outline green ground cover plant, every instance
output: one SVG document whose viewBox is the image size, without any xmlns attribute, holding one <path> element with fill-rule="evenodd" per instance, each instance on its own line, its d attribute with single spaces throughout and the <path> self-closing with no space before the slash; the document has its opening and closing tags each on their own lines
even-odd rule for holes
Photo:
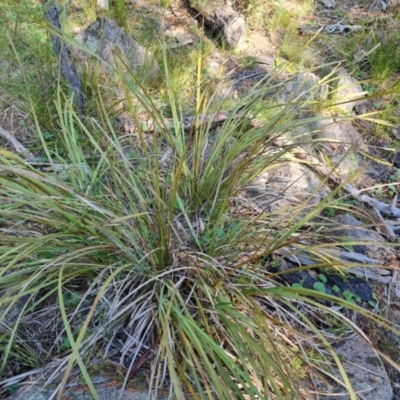
<svg viewBox="0 0 400 400">
<path fill-rule="evenodd" d="M 352 400 L 356 398 L 341 362 L 330 343 L 333 333 L 359 329 L 330 303 L 356 311 L 393 331 L 386 320 L 344 298 L 327 295 L 320 287 L 315 290 L 285 286 L 272 269 L 280 260 L 275 251 L 290 245 L 294 254 L 304 249 L 302 240 L 316 244 L 309 247 L 321 267 L 347 268 L 337 260 L 328 260 L 321 245 L 323 234 L 304 229 L 318 215 L 332 206 L 336 192 L 311 208 L 307 201 L 293 208 L 289 219 L 278 212 L 254 212 L 258 201 L 248 202 L 240 195 L 256 176 L 278 165 L 292 148 L 275 149 L 272 142 L 296 126 L 308 124 L 311 110 L 325 106 L 306 95 L 270 110 L 260 126 L 251 126 L 249 116 L 266 115 L 264 98 L 268 92 L 276 88 L 273 72 L 229 110 L 229 118 L 218 126 L 201 118 L 221 109 L 203 72 L 203 60 L 210 49 L 199 46 L 186 59 L 196 77 L 190 82 L 175 65 L 162 42 L 156 56 L 162 66 L 160 81 L 146 86 L 134 73 L 122 74 L 118 68 L 114 71 L 124 91 L 128 111 L 136 122 L 145 114 L 155 126 L 152 133 L 138 123 L 135 135 L 117 131 L 112 104 L 91 66 L 83 72 L 89 114 L 81 116 L 75 109 L 74 100 L 60 78 L 38 5 L 37 14 L 27 13 L 21 2 L 21 9 L 2 8 L 0 15 L 20 15 L 5 26 L 1 46 L 7 49 L 7 60 L 12 61 L 16 76 L 4 89 L 6 100 L 19 102 L 37 131 L 30 148 L 38 155 L 35 161 L 0 148 L 0 383 L 4 389 L 14 388 L 31 369 L 53 373 L 47 383 L 62 375 L 57 387 L 60 394 L 77 371 L 94 398 L 98 398 L 89 367 L 95 361 L 117 360 L 126 370 L 124 386 L 144 354 L 147 358 L 151 391 L 167 387 L 171 398 L 183 399 L 186 393 L 201 399 L 264 398 L 289 399 L 308 396 L 298 365 L 309 368 L 310 374 L 321 376 L 337 367 Z M 192 128 L 184 128 L 183 117 L 189 114 L 195 117 Z M 30 35 L 40 35 L 43 44 L 34 49 Z M 164 116 L 172 117 L 173 126 L 166 126 Z M 16 23 L 22 28 L 13 38 Z M 23 32 L 29 22 L 28 40 Z M 40 74 L 31 66 L 41 64 Z M 124 17 L 125 10 L 113 11 Z"/>
</svg>

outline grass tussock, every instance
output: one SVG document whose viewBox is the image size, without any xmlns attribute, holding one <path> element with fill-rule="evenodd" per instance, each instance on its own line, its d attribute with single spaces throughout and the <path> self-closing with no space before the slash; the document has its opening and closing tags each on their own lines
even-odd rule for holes
<svg viewBox="0 0 400 400">
<path fill-rule="evenodd" d="M 54 383 L 61 394 L 69 381 L 79 376 L 97 399 L 90 367 L 94 362 L 111 360 L 126 370 L 123 386 L 145 361 L 154 398 L 159 388 L 167 388 L 172 398 L 230 399 L 261 398 L 275 399 L 307 398 L 309 394 L 303 380 L 305 372 L 321 379 L 337 370 L 352 398 L 356 398 L 343 367 L 330 342 L 340 334 L 358 329 L 339 309 L 350 308 L 383 325 L 385 320 L 343 299 L 320 292 L 284 286 L 275 269 L 281 260 L 276 250 L 289 247 L 293 255 L 307 247 L 322 267 L 347 268 L 324 254 L 321 235 L 304 228 L 330 205 L 336 192 L 313 206 L 309 200 L 284 211 L 272 211 L 262 198 L 248 199 L 242 193 L 260 174 L 279 165 L 284 157 L 289 157 L 291 149 L 273 146 L 274 140 L 295 128 L 310 123 L 312 110 L 322 108 L 312 96 L 297 96 L 286 104 L 270 105 L 265 119 L 266 94 L 283 87 L 274 83 L 275 70 L 230 110 L 228 118 L 219 125 L 202 117 L 220 110 L 203 77 L 201 52 L 194 52 L 196 80 L 190 89 L 192 102 L 188 104 L 187 92 L 177 96 L 177 74 L 162 45 L 158 57 L 162 64 L 161 90 L 157 96 L 134 75 L 114 71 L 123 89 L 128 109 L 136 125 L 135 135 L 121 133 L 117 129 L 101 84 L 86 70 L 86 86 L 91 115 L 77 115 L 73 100 L 59 81 L 53 82 L 48 108 L 40 109 L 33 88 L 40 80 L 30 69 L 21 71 L 25 85 L 15 96 L 29 111 L 38 134 L 38 159 L 33 162 L 6 150 L 0 150 L 0 310 L 0 384 L 5 388 L 13 387 L 34 369 L 45 374 L 47 385 Z M 144 115 L 153 122 L 152 133 L 139 123 Z M 189 112 L 194 116 L 194 122 L 188 130 L 182 121 Z M 264 116 L 261 126 L 251 125 L 251 117 Z M 14 43 L 13 52 L 19 64 L 25 66 Z M 166 125 L 165 114 L 171 117 L 173 125 Z M 326 328 L 339 325 L 341 329 L 332 331 Z"/>
</svg>

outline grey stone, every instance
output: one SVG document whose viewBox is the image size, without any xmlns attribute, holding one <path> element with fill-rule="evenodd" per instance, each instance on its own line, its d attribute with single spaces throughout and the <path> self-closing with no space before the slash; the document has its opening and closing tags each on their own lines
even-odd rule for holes
<svg viewBox="0 0 400 400">
<path fill-rule="evenodd" d="M 309 73 L 300 73 L 291 78 L 282 88 L 280 88 L 277 94 L 277 99 L 279 103 L 284 104 L 289 103 L 292 99 L 311 100 L 322 100 L 327 98 L 329 93 L 329 88 L 327 84 L 322 82 L 316 74 L 308 72 Z"/>
<path fill-rule="evenodd" d="M 335 348 L 336 353 L 342 358 L 342 363 L 354 391 L 359 393 L 359 398 L 365 400 L 391 400 L 393 395 L 390 381 L 380 358 L 370 344 L 366 343 L 362 338 L 356 337 L 341 344 Z M 334 400 L 347 400 L 351 397 L 347 394 L 339 395 L 346 392 L 342 386 L 335 384 L 329 389 L 336 395 L 328 396 L 324 396 L 324 399 Z M 334 375 L 341 381 L 343 381 L 338 369 Z"/>
<path fill-rule="evenodd" d="M 354 112 L 357 114 L 363 114 L 367 112 L 368 102 L 362 98 L 366 96 L 366 92 L 362 88 L 359 82 L 348 73 L 344 68 L 340 68 L 337 72 L 338 79 L 337 82 L 337 88 L 335 94 L 335 104 L 338 109 L 347 114 L 353 114 Z"/>
<path fill-rule="evenodd" d="M 109 382 L 94 385 L 100 400 L 117 400 L 121 398 L 125 400 L 147 400 L 151 398 L 148 391 L 138 390 L 140 391 L 124 390 L 122 396 L 121 396 L 119 388 L 114 385 L 112 380 Z M 49 389 L 47 390 L 33 385 L 31 386 L 23 387 L 16 393 L 7 398 L 7 400 L 48 400 L 53 395 L 53 391 Z M 70 400 L 92 400 L 93 398 L 88 388 L 84 386 L 77 387 L 72 390 L 67 390 L 64 395 Z M 157 394 L 157 400 L 166 400 L 170 397 L 166 394 Z"/>
<path fill-rule="evenodd" d="M 350 146 L 354 146 L 354 147 L 364 151 L 368 151 L 368 147 L 365 144 L 360 133 L 353 126 L 350 121 L 337 121 L 328 118 L 317 122 L 315 126 L 316 130 L 316 136 L 322 140 L 326 139 L 326 145 L 333 150 L 337 149 L 344 146 L 346 150 Z"/>
<path fill-rule="evenodd" d="M 234 57 L 225 55 L 220 50 L 214 50 L 210 55 L 205 62 L 205 67 L 210 75 L 215 78 L 219 79 L 226 74 L 231 72 L 239 67 L 239 63 Z"/>
<path fill-rule="evenodd" d="M 99 8 L 107 10 L 109 9 L 109 0 L 97 0 L 96 3 Z"/>
<path fill-rule="evenodd" d="M 384 328 L 385 335 L 385 339 L 382 343 L 381 350 L 391 358 L 398 365 L 400 365 L 400 332 L 394 325 L 395 332 Z M 394 367 L 392 365 L 386 364 L 389 377 L 391 379 L 393 392 L 393 400 L 400 400 L 400 372 Z M 391 308 L 388 307 L 388 315 L 384 316 L 387 317 L 389 321 L 398 326 L 400 326 L 400 310 L 392 303 Z"/>
<path fill-rule="evenodd" d="M 283 133 L 275 141 L 277 145 L 285 145 L 285 142 L 288 140 L 292 141 L 311 154 L 315 153 L 315 149 L 313 141 L 313 133 L 315 126 L 312 122 L 307 124 L 301 125 L 293 128 L 288 131 Z"/>
<path fill-rule="evenodd" d="M 318 176 L 305 166 L 301 164 L 293 162 L 288 162 L 265 172 L 257 177 L 247 189 L 254 197 L 258 195 L 265 197 L 277 198 L 274 204 L 273 209 L 285 208 L 289 202 L 300 202 L 307 199 L 312 195 L 316 201 L 326 196 L 329 192 L 327 186 L 322 184 Z"/>
<path fill-rule="evenodd" d="M 337 153 L 331 156 L 331 160 L 332 164 L 337 168 L 337 172 L 341 177 L 345 179 L 349 177 L 355 173 L 360 167 L 360 162 L 357 156 L 354 152 L 348 152 L 346 153 Z"/>
<path fill-rule="evenodd" d="M 153 79 L 160 71 L 157 63 L 151 53 L 142 46 L 139 45 L 132 37 L 127 34 L 113 21 L 103 17 L 99 17 L 96 21 L 89 26 L 81 33 L 74 38 L 84 45 L 103 60 L 111 67 L 116 67 L 115 58 L 121 57 L 125 61 L 132 72 L 145 74 Z M 74 55 L 82 62 L 88 61 L 91 56 L 86 52 L 75 47 L 73 49 Z"/>
<path fill-rule="evenodd" d="M 336 4 L 334 0 L 319 0 L 325 7 L 330 8 L 335 8 L 336 6 Z"/>
</svg>

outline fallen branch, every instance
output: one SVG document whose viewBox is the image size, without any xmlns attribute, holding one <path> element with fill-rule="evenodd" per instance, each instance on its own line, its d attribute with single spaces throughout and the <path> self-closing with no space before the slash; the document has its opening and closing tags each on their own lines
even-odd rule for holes
<svg viewBox="0 0 400 400">
<path fill-rule="evenodd" d="M 349 184 L 336 174 L 336 168 L 331 169 L 322 164 L 318 159 L 307 152 L 303 148 L 295 147 L 291 152 L 294 157 L 301 160 L 308 165 L 318 173 L 327 179 L 332 183 L 336 185 L 342 185 L 345 192 L 346 192 L 359 202 L 367 205 L 372 208 L 375 219 L 381 229 L 383 234 L 391 241 L 396 241 L 398 238 L 394 230 L 399 227 L 394 226 L 394 221 L 388 221 L 383 219 L 382 214 L 383 214 L 391 218 L 400 218 L 400 209 L 396 207 L 397 197 L 397 193 L 390 205 L 389 204 L 379 201 L 367 195 L 363 194 L 361 190 L 358 190 Z M 294 145 L 293 141 L 289 140 L 285 141 L 285 146 Z"/>
<path fill-rule="evenodd" d="M 388 7 L 387 1 L 381 0 L 373 0 L 369 8 L 370 13 L 371 12 L 376 11 L 386 11 Z"/>
<path fill-rule="evenodd" d="M 367 264 L 383 265 L 383 261 L 376 260 L 362 254 L 351 251 L 344 251 L 336 249 L 325 249 L 324 254 L 328 255 L 332 258 L 340 259 L 344 264 L 350 261 L 356 263 L 360 263 L 361 267 Z M 305 251 L 298 253 L 295 249 L 286 247 L 275 252 L 286 257 L 289 261 L 303 265 L 313 265 L 320 264 L 322 261 L 314 259 L 307 251 Z"/>
<path fill-rule="evenodd" d="M 10 142 L 18 154 L 19 153 L 24 154 L 26 158 L 30 161 L 35 161 L 36 157 L 22 144 L 11 134 L 7 131 L 1 127 L 0 128 L 0 135 Z"/>
<path fill-rule="evenodd" d="M 339 34 L 348 33 L 354 31 L 359 31 L 363 29 L 363 27 L 359 25 L 342 25 L 341 20 L 337 23 L 333 24 L 324 26 L 312 27 L 303 25 L 299 27 L 300 32 L 305 35 L 315 35 L 322 31 L 329 34 Z"/>
<path fill-rule="evenodd" d="M 71 91 L 75 96 L 79 113 L 83 115 L 85 107 L 85 101 L 79 77 L 69 49 L 66 43 L 58 35 L 50 34 L 50 36 L 55 54 L 56 54 L 60 69 L 61 74 L 69 83 Z M 52 2 L 48 8 L 46 13 L 46 17 L 50 23 L 54 27 L 59 31 L 61 31 L 61 26 L 59 17 L 60 13 L 55 2 Z"/>
<path fill-rule="evenodd" d="M 50 172 L 58 174 L 62 179 L 67 178 L 66 172 L 70 171 L 72 169 L 77 168 L 83 171 L 86 176 L 89 172 L 89 168 L 87 164 L 81 163 L 77 165 L 52 163 L 46 163 L 40 162 L 40 158 L 36 156 L 32 153 L 10 133 L 1 127 L 0 128 L 0 135 L 9 141 L 13 146 L 17 153 L 21 154 L 25 160 L 35 165 L 40 167 L 43 172 Z"/>
<path fill-rule="evenodd" d="M 215 114 L 203 114 L 199 116 L 189 117 L 184 117 L 181 122 L 181 126 L 184 131 L 188 132 L 195 127 L 199 128 L 200 127 L 209 124 L 220 124 L 226 121 L 232 114 L 226 111 L 222 111 Z M 136 122 L 134 119 L 122 117 L 119 122 L 122 125 L 125 132 L 130 133 L 144 132 L 149 133 L 157 131 L 157 127 L 160 127 L 160 123 L 155 123 L 154 120 L 141 120 Z M 176 128 L 173 118 L 163 118 L 162 123 L 166 129 L 171 129 Z M 256 128 L 260 127 L 263 124 L 257 119 L 253 118 L 248 120 L 249 126 Z"/>
<path fill-rule="evenodd" d="M 371 265 L 383 265 L 384 261 L 377 260 L 356 252 L 337 249 L 324 249 L 324 256 L 329 255 L 332 259 L 335 258 L 347 265 L 350 261 L 353 265 L 346 270 L 346 272 L 369 279 L 383 283 L 388 283 L 392 282 L 392 271 L 383 268 L 371 267 Z M 298 254 L 293 248 L 286 247 L 278 250 L 276 253 L 297 266 L 311 266 L 321 264 L 321 261 L 314 258 L 305 251 Z M 353 264 L 360 264 L 358 266 Z M 366 265 L 370 265 L 367 268 Z"/>
<path fill-rule="evenodd" d="M 239 13 L 229 6 L 218 1 L 214 1 L 204 2 L 204 4 L 197 3 L 195 0 L 192 6 L 200 15 L 204 21 L 204 25 L 212 32 L 214 36 L 221 40 L 232 49 L 236 46 L 246 30 L 246 23 L 243 15 Z"/>
</svg>

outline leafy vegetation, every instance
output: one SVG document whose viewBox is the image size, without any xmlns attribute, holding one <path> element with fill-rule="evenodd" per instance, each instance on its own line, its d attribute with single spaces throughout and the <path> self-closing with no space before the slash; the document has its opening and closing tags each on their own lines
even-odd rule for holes
<svg viewBox="0 0 400 400">
<path fill-rule="evenodd" d="M 243 198 L 242 193 L 258 175 L 277 166 L 292 148 L 272 148 L 273 141 L 295 127 L 308 124 L 311 111 L 326 106 L 309 95 L 272 106 L 265 98 L 268 92 L 282 88 L 273 79 L 279 68 L 268 75 L 247 95 L 230 108 L 228 118 L 219 127 L 201 117 L 221 110 L 223 104 L 214 99 L 215 86 L 204 71 L 203 63 L 213 44 L 202 43 L 190 52 L 167 53 L 163 37 L 153 50 L 162 70 L 159 80 L 149 83 L 132 73 L 124 74 L 117 68 L 114 72 L 124 92 L 125 106 L 136 123 L 146 117 L 153 123 L 153 133 L 138 122 L 135 134 L 121 133 L 116 127 L 116 99 L 104 87 L 107 78 L 96 75 L 96 67 L 89 65 L 83 73 L 88 115 L 80 116 L 57 71 L 39 2 L 21 2 L 15 7 L 1 5 L 2 32 L 0 45 L 7 62 L 0 75 L 5 102 L 16 102 L 36 129 L 36 137 L 29 138 L 30 150 L 38 155 L 35 162 L 5 149 L 0 150 L 1 267 L 0 272 L 0 383 L 11 390 L 32 368 L 52 373 L 49 382 L 61 375 L 60 392 L 78 368 L 83 381 L 97 399 L 89 367 L 95 361 L 117 360 L 126 370 L 123 384 L 127 385 L 131 371 L 141 366 L 143 356 L 150 361 L 150 389 L 168 388 L 172 398 L 184 398 L 185 393 L 201 399 L 264 398 L 288 399 L 308 396 L 299 367 L 318 377 L 338 368 L 352 399 L 356 398 L 347 375 L 328 338 L 358 328 L 337 309 L 350 308 L 391 329 L 383 318 L 354 304 L 354 293 L 346 293 L 342 299 L 325 293 L 323 274 L 314 290 L 285 286 L 272 269 L 282 260 L 275 251 L 290 246 L 294 255 L 303 248 L 303 242 L 315 244 L 310 247 L 320 267 L 347 268 L 338 260 L 327 260 L 320 242 L 323 234 L 303 229 L 322 211 L 341 206 L 332 196 L 311 207 L 307 202 L 290 209 L 290 219 L 282 212 L 270 211 L 260 200 Z M 125 3 L 118 0 L 109 13 L 128 30 Z M 90 1 L 83 3 L 84 17 L 93 21 L 96 11 Z M 194 116 L 193 126 L 185 130 L 183 116 Z M 282 1 L 277 23 L 287 20 Z M 251 125 L 250 117 L 263 117 L 261 126 Z M 64 14 L 66 27 L 72 18 L 69 8 Z M 166 124 L 164 117 L 172 117 L 172 127 Z"/>
</svg>

